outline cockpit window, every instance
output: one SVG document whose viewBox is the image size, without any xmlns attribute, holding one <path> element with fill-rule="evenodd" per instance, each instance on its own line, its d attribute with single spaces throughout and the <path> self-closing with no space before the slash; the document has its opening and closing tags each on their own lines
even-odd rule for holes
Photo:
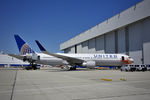
<svg viewBox="0 0 150 100">
<path fill-rule="evenodd" d="M 132 58 L 130 56 L 127 58 Z"/>
</svg>

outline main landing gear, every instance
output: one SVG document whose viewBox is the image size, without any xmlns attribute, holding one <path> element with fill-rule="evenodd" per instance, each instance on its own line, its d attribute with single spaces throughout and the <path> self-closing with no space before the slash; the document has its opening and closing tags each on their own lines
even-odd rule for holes
<svg viewBox="0 0 150 100">
<path fill-rule="evenodd" d="M 70 70 L 76 70 L 76 66 L 67 65 L 63 65 L 62 69 L 69 71 Z"/>
<path fill-rule="evenodd" d="M 37 64 L 31 63 L 30 62 L 30 66 L 26 67 L 26 70 L 33 70 L 31 69 L 36 70 L 37 70 Z"/>
</svg>

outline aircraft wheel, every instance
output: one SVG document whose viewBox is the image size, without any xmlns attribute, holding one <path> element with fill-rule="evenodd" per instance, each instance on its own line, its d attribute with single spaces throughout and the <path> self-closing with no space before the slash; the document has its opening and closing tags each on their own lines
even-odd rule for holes
<svg viewBox="0 0 150 100">
<path fill-rule="evenodd" d="M 35 64 L 32 65 L 33 70 L 36 70 L 37 69 L 37 65 Z"/>
</svg>

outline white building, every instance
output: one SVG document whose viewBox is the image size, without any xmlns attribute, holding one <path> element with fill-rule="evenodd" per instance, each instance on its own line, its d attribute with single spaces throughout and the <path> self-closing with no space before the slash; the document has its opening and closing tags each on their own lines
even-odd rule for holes
<svg viewBox="0 0 150 100">
<path fill-rule="evenodd" d="M 1 53 L 0 54 L 0 66 L 18 66 L 29 65 L 29 63 L 24 62 L 21 60 L 17 59 L 13 57 L 8 56 L 7 54 Z"/>
<path fill-rule="evenodd" d="M 134 58 L 135 64 L 150 64 L 150 0 L 145 0 L 141 2 L 116 15 L 99 24 L 84 32 L 69 40 L 65 42 L 60 45 L 60 50 L 62 50 L 66 53 L 123 53 L 128 55 Z"/>
</svg>

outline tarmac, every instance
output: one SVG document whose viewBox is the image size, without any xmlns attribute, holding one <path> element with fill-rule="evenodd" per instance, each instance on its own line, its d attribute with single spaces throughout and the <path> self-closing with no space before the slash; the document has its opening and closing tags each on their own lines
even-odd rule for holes
<svg viewBox="0 0 150 100">
<path fill-rule="evenodd" d="M 122 72 L 118 70 L 98 70 L 82 69 L 78 69 L 75 71 L 64 71 L 60 69 L 56 68 L 50 68 L 46 70 L 29 70 L 31 71 L 23 70 L 13 70 L 1 69 L 0 72 L 0 100 L 150 100 L 150 73 L 149 71 L 143 72 Z"/>
</svg>

